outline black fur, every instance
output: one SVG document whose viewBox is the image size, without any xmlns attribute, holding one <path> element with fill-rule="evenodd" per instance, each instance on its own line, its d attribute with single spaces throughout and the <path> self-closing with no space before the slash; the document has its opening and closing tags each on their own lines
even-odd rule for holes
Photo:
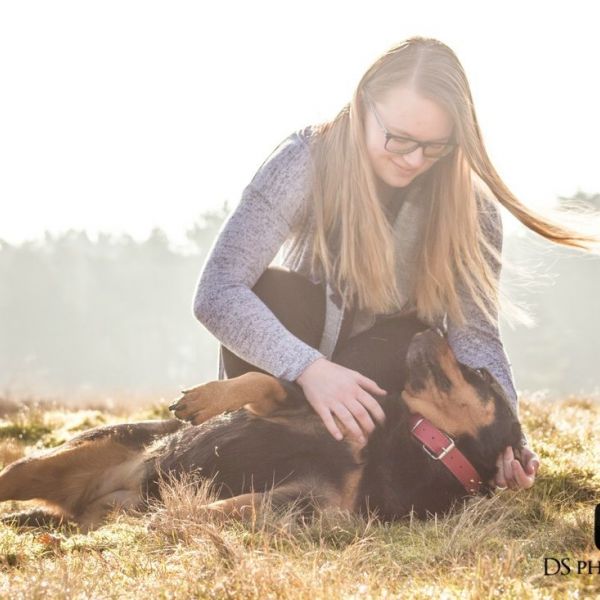
<svg viewBox="0 0 600 600">
<path fill-rule="evenodd" d="M 179 475 L 183 473 L 197 472 L 200 477 L 215 477 L 216 490 L 221 499 L 253 491 L 265 491 L 282 482 L 289 482 L 303 475 L 313 474 L 341 487 L 343 477 L 353 460 L 346 445 L 338 442 L 326 431 L 314 436 L 296 432 L 291 427 L 268 421 L 253 415 L 243 408 L 229 414 L 213 418 L 208 422 L 197 427 L 191 426 L 170 437 L 163 446 L 154 451 L 155 475 L 146 483 L 149 495 L 156 495 L 159 474 Z M 306 406 L 299 418 L 318 419 Z"/>
<path fill-rule="evenodd" d="M 190 426 L 173 434 L 153 453 L 154 469 L 145 489 L 149 496 L 158 496 L 158 473 L 179 474 L 195 471 L 201 477 L 214 477 L 219 497 L 225 498 L 252 491 L 265 491 L 284 481 L 289 482 L 308 473 L 340 489 L 348 472 L 355 467 L 354 458 L 346 444 L 335 440 L 306 402 L 298 404 L 298 392 L 291 393 L 290 420 L 285 424 L 262 419 L 242 409 L 213 419 L 198 427 Z M 441 462 L 430 458 L 410 433 L 408 424 L 409 412 L 399 393 L 392 393 L 378 399 L 386 415 L 385 424 L 376 428 L 362 452 L 362 460 L 366 462 L 360 486 L 358 511 L 363 514 L 374 510 L 382 520 L 392 520 L 407 515 L 413 510 L 418 517 L 447 511 L 454 501 L 468 495 L 462 486 Z M 504 397 L 495 392 L 473 371 L 472 376 L 489 402 L 495 402 L 498 418 L 493 425 L 483 429 L 477 439 L 465 434 L 455 439 L 455 444 L 469 459 L 485 482 L 494 476 L 496 458 L 507 445 L 517 446 L 521 436 L 520 425 Z M 293 419 L 312 420 L 315 434 L 294 432 Z M 490 492 L 485 485 L 482 491 Z"/>
</svg>

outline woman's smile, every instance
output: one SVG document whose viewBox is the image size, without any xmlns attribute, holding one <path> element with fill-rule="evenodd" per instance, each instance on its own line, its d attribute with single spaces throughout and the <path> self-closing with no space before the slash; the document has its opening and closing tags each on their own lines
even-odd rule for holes
<svg viewBox="0 0 600 600">
<path fill-rule="evenodd" d="M 393 161 L 391 161 L 394 166 L 396 167 L 397 171 L 401 174 L 405 176 L 410 176 L 415 174 L 417 170 L 415 169 L 406 169 L 400 166 Z"/>
</svg>

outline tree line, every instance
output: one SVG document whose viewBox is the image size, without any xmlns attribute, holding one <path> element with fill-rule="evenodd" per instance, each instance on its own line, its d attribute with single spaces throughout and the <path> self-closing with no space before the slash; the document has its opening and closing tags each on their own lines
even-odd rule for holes
<svg viewBox="0 0 600 600">
<path fill-rule="evenodd" d="M 73 230 L 60 234 L 47 234 L 41 239 L 12 244 L 0 240 L 0 395 L 23 390 L 39 394 L 72 393 L 92 390 L 101 393 L 121 393 L 133 390 L 144 393 L 176 395 L 181 388 L 217 377 L 217 342 L 196 320 L 192 312 L 192 298 L 197 279 L 212 243 L 228 212 L 226 205 L 222 210 L 207 213 L 185 233 L 190 246 L 184 251 L 175 249 L 163 231 L 157 228 L 142 242 L 125 235 L 100 234 L 93 241 L 86 232 Z M 598 391 L 600 385 L 597 363 L 600 357 L 600 320 L 598 299 L 600 295 L 600 259 L 542 242 L 531 232 L 506 237 L 504 251 L 507 260 L 516 264 L 527 262 L 537 278 L 547 283 L 521 291 L 520 299 L 528 304 L 537 322 L 534 327 L 501 328 L 518 389 L 547 389 L 556 394 Z M 579 193 L 574 198 L 564 199 L 600 209 L 600 196 Z"/>
</svg>

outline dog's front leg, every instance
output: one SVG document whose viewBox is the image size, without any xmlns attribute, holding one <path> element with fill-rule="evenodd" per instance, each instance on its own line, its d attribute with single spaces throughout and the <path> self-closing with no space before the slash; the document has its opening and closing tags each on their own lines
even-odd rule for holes
<svg viewBox="0 0 600 600">
<path fill-rule="evenodd" d="M 179 418 L 198 425 L 217 415 L 244 407 L 255 414 L 261 416 L 267 416 L 273 413 L 284 403 L 288 396 L 287 390 L 277 378 L 267 374 L 255 372 L 249 372 L 238 377 L 226 380 L 210 382 L 183 392 L 183 396 L 169 407 L 175 414 Z"/>
</svg>

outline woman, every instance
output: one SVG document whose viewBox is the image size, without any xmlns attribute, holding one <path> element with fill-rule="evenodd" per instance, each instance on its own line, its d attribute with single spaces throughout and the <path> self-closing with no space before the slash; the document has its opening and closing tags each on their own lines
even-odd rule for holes
<svg viewBox="0 0 600 600">
<path fill-rule="evenodd" d="M 398 324 L 415 314 L 427 324 L 445 326 L 451 346 L 460 361 L 470 366 L 487 368 L 503 386 L 516 411 L 518 402 L 511 371 L 498 331 L 498 290 L 502 229 L 497 203 L 501 203 L 528 227 L 551 240 L 565 245 L 583 247 L 593 239 L 560 227 L 531 212 L 512 195 L 493 168 L 483 145 L 466 76 L 454 52 L 438 40 L 414 37 L 385 52 L 364 74 L 349 104 L 331 121 L 308 127 L 287 137 L 267 159 L 244 190 L 240 204 L 224 225 L 201 272 L 194 301 L 194 314 L 221 342 L 219 377 L 234 377 L 248 370 L 259 370 L 297 382 L 333 437 L 342 438 L 339 424 L 350 435 L 363 440 L 384 417 L 372 394 L 383 394 L 397 372 L 402 353 L 394 352 L 394 334 L 404 330 Z M 509 446 L 498 458 L 497 486 L 515 490 L 532 486 L 541 461 L 535 452 L 525 445 L 519 463 Z M 359 369 L 336 363 L 336 354 L 351 345 Z M 285 270 L 267 268 L 283 245 Z"/>
</svg>

